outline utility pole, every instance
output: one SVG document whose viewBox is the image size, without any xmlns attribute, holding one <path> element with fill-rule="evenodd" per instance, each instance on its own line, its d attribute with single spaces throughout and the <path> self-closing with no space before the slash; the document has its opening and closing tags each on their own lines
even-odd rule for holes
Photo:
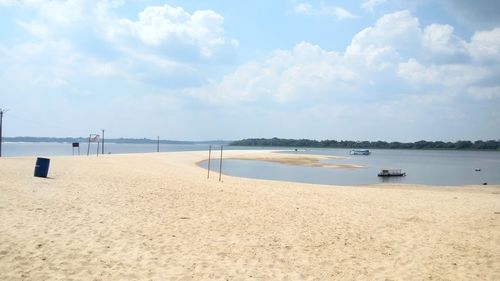
<svg viewBox="0 0 500 281">
<path fill-rule="evenodd" d="M 102 130 L 102 155 L 104 155 L 104 134 L 105 130 L 104 129 L 100 129 Z"/>
<path fill-rule="evenodd" d="M 0 109 L 0 158 L 2 155 L 2 141 L 3 143 L 2 134 L 2 125 L 4 111 L 5 112 L 8 110 L 5 110 L 1 108 Z"/>
<path fill-rule="evenodd" d="M 220 153 L 220 162 L 219 177 L 219 182 L 221 182 L 222 166 L 222 157 L 223 151 L 223 147 L 221 144 Z"/>
</svg>

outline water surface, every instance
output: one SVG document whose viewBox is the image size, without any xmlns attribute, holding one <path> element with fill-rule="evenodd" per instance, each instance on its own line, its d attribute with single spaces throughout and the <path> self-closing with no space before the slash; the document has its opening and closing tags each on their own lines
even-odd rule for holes
<svg viewBox="0 0 500 281">
<path fill-rule="evenodd" d="M 346 156 L 346 159 L 335 159 L 327 160 L 326 163 L 343 164 L 359 164 L 365 166 L 364 168 L 340 168 L 334 169 L 330 168 L 295 166 L 291 165 L 252 160 L 242 160 L 228 159 L 223 161 L 223 170 L 225 174 L 243 177 L 311 183 L 341 185 L 359 185 L 383 183 L 387 182 L 392 183 L 438 185 L 473 185 L 486 183 L 491 184 L 500 184 L 500 152 L 492 151 L 437 151 L 407 150 L 371 150 L 372 154 L 368 156 L 356 155 L 349 155 L 349 149 L 308 149 L 308 150 L 286 153 Z M 407 177 L 399 177 L 381 178 L 376 175 L 382 169 L 392 169 L 401 169 L 407 173 Z M 213 160 L 211 167 L 213 171 L 218 171 L 218 160 Z M 200 166 L 207 168 L 209 162 L 205 161 Z M 481 168 L 480 172 L 474 171 Z"/>
</svg>

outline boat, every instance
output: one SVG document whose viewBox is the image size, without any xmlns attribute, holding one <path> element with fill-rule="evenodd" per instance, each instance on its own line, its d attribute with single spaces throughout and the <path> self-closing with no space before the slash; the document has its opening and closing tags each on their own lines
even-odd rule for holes
<svg viewBox="0 0 500 281">
<path fill-rule="evenodd" d="M 403 173 L 401 169 L 382 169 L 378 174 L 379 177 L 397 177 L 406 176 L 406 174 L 404 171 Z"/>
<path fill-rule="evenodd" d="M 370 151 L 366 149 L 362 150 L 356 149 L 352 149 L 354 150 L 351 150 L 349 154 L 352 155 L 370 155 L 371 152 Z"/>
</svg>

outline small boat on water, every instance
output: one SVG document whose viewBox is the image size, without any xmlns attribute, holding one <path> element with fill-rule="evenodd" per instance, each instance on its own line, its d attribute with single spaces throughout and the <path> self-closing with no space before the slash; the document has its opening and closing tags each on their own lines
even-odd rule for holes
<svg viewBox="0 0 500 281">
<path fill-rule="evenodd" d="M 401 169 L 382 169 L 378 174 L 379 177 L 397 177 L 406 176 L 406 174 L 404 171 L 403 173 Z"/>
<path fill-rule="evenodd" d="M 349 154 L 352 155 L 370 155 L 370 151 L 366 149 L 362 150 L 358 149 L 354 149 L 352 150 L 351 150 Z"/>
</svg>

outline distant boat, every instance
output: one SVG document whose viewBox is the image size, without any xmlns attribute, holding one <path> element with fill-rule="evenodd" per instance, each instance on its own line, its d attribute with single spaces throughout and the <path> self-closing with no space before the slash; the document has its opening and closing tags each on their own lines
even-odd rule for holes
<svg viewBox="0 0 500 281">
<path fill-rule="evenodd" d="M 406 174 L 404 171 L 403 173 L 401 169 L 382 169 L 378 174 L 379 177 L 393 177 L 393 176 L 397 177 L 406 176 Z"/>
<path fill-rule="evenodd" d="M 351 150 L 349 154 L 352 155 L 370 155 L 370 151 L 365 149 L 366 150 L 358 150 L 352 149 L 354 150 Z"/>
</svg>

